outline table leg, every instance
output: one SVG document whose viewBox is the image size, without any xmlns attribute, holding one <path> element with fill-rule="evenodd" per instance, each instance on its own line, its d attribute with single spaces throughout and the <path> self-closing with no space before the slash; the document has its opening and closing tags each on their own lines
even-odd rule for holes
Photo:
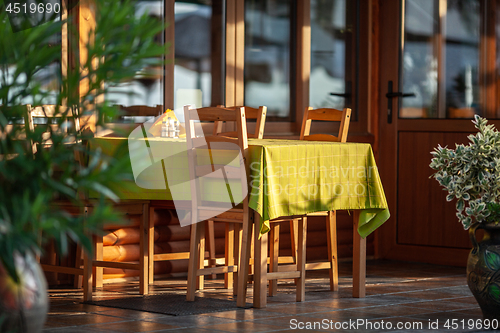
<svg viewBox="0 0 500 333">
<path fill-rule="evenodd" d="M 366 273 L 366 239 L 361 237 L 358 232 L 359 216 L 359 211 L 355 209 L 353 216 L 353 283 L 353 297 L 358 298 L 364 298 L 366 293 L 365 287 Z"/>
<path fill-rule="evenodd" d="M 250 210 L 244 213 L 248 220 L 243 222 L 242 229 L 242 233 L 240 258 L 238 262 L 238 276 L 237 281 L 238 285 L 237 298 L 237 307 L 246 307 L 246 295 L 248 278 L 249 266 L 250 251 L 252 240 L 251 241 L 252 228 L 255 223 L 259 223 L 260 217 L 253 210 L 249 209 Z M 257 218 L 256 220 L 254 216 Z"/>
<path fill-rule="evenodd" d="M 268 238 L 268 234 L 262 234 L 259 240 L 259 229 L 257 226 L 255 229 L 255 241 L 254 270 L 254 283 L 253 306 L 255 308 L 265 308 L 267 304 L 267 254 Z"/>
</svg>

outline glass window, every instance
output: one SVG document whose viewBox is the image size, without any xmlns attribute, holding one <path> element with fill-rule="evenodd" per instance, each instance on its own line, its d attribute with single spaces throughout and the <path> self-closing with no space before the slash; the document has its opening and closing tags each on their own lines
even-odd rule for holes
<svg viewBox="0 0 500 333">
<path fill-rule="evenodd" d="M 223 80 L 216 83 L 220 86 L 213 88 L 213 61 L 221 62 L 222 53 L 221 48 L 214 48 L 213 46 L 221 43 L 223 31 L 222 26 L 222 0 L 175 1 L 175 56 L 174 79 L 174 104 L 177 114 L 183 114 L 182 106 L 192 104 L 200 108 L 223 103 L 219 95 L 224 91 L 220 87 Z M 213 94 L 218 94 L 214 99 Z"/>
<path fill-rule="evenodd" d="M 352 35 L 352 26 L 348 26 L 346 0 L 311 0 L 311 70 L 309 83 L 310 87 L 309 92 L 309 105 L 315 108 L 325 107 L 341 109 L 344 107 L 352 107 L 352 79 L 346 76 L 350 76 L 348 63 L 351 63 L 351 57 L 346 58 Z"/>
<path fill-rule="evenodd" d="M 136 79 L 130 82 L 121 84 L 120 86 L 111 90 L 107 93 L 106 98 L 112 103 L 127 106 L 137 105 L 154 106 L 163 104 L 163 85 L 162 81 L 163 67 L 144 67 Z M 164 14 L 163 0 L 136 0 L 135 4 L 136 10 L 136 16 L 139 17 L 145 14 L 157 19 L 159 23 L 163 21 L 163 12 Z M 156 40 L 160 45 L 164 44 L 164 39 L 163 34 L 158 34 Z"/>
<path fill-rule="evenodd" d="M 44 104 L 55 104 L 61 87 L 62 67 L 61 69 L 62 50 L 62 33 L 59 32 L 43 40 L 42 46 L 52 50 L 52 52 L 57 52 L 57 58 L 47 66 L 42 68 L 37 68 L 29 82 L 35 83 L 40 85 L 40 94 L 45 94 L 43 101 Z M 0 85 L 4 82 L 11 83 L 14 79 L 14 74 L 17 67 L 15 63 L 10 64 L 6 64 L 0 68 Z M 15 96 L 16 92 L 14 87 L 9 87 L 9 96 L 10 104 L 34 104 L 33 96 L 28 96 L 21 98 L 18 95 L 18 100 L 11 101 L 11 97 Z M 37 23 L 48 19 L 39 15 L 33 19 L 37 21 L 29 22 L 35 27 L 31 29 L 37 29 Z M 52 14 L 50 18 L 56 21 L 60 21 L 62 12 Z M 26 76 L 19 76 L 17 80 L 19 84 L 26 82 Z M 0 100 L 0 104 L 4 104 L 8 102 Z M 22 33 L 26 30 L 22 32 L 13 32 L 16 33 Z M 50 3 L 58 3 L 54 1 Z"/>
<path fill-rule="evenodd" d="M 245 105 L 256 107 L 263 105 L 267 107 L 267 120 L 290 120 L 290 69 L 291 65 L 290 58 L 290 40 L 292 7 L 295 1 L 287 0 L 246 0 L 245 5 L 245 64 L 244 71 L 245 97 Z"/>
<path fill-rule="evenodd" d="M 404 47 L 401 67 L 402 71 L 402 90 L 406 93 L 414 93 L 415 97 L 402 98 L 399 117 L 406 118 L 470 118 L 476 113 L 481 113 L 480 106 L 479 80 L 480 52 L 480 27 L 481 21 L 479 0 L 450 0 L 446 1 L 434 0 L 407 0 L 405 4 Z"/>
</svg>

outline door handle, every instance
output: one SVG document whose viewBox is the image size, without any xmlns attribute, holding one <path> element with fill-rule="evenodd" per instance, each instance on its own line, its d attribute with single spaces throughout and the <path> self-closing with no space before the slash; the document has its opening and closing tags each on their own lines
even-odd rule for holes
<svg viewBox="0 0 500 333">
<path fill-rule="evenodd" d="M 346 98 L 350 97 L 350 94 L 348 93 L 336 93 L 333 92 L 329 94 L 333 96 L 338 96 Z"/>
<path fill-rule="evenodd" d="M 407 93 L 397 92 L 393 92 L 391 93 L 387 93 L 386 96 L 387 98 L 402 97 L 416 97 L 415 93 Z"/>
<path fill-rule="evenodd" d="M 345 82 L 345 92 L 342 93 L 332 92 L 328 95 L 335 96 L 337 96 L 343 98 L 344 98 L 344 107 L 348 107 L 350 108 L 352 107 L 351 103 L 353 94 L 352 93 L 352 81 L 349 80 Z"/>
<path fill-rule="evenodd" d="M 391 124 L 392 123 L 392 119 L 393 107 L 392 98 L 396 98 L 403 97 L 401 98 L 408 97 L 416 97 L 415 93 L 411 93 L 395 92 L 393 90 L 393 81 L 388 81 L 388 91 L 386 94 L 386 98 L 388 99 L 387 118 L 387 123 Z"/>
</svg>

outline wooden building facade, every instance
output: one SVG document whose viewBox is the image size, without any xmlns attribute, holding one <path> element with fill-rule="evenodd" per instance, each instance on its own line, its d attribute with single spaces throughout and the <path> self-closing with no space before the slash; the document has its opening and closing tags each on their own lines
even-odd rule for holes
<svg viewBox="0 0 500 333">
<path fill-rule="evenodd" d="M 368 240 L 368 255 L 373 257 L 464 266 L 471 246 L 468 234 L 455 217 L 455 205 L 445 201 L 446 194 L 430 176 L 430 153 L 435 147 L 463 143 L 474 130 L 470 120 L 476 113 L 500 125 L 500 80 L 498 65 L 500 61 L 500 0 L 143 0 L 137 0 L 137 15 L 147 14 L 167 23 L 164 34 L 157 39 L 167 50 L 165 68 L 146 68 L 152 75 L 132 83 L 139 95 L 116 103 L 124 105 L 163 105 L 163 109 L 174 109 L 182 119 L 182 106 L 189 103 L 197 106 L 226 105 L 268 106 L 268 113 L 264 137 L 297 139 L 306 106 L 343 108 L 348 106 L 354 110 L 347 141 L 371 143 L 374 150 L 392 217 Z M 352 215 L 342 211 L 338 216 L 339 256 L 347 258 L 352 254 Z M 92 26 L 92 0 L 82 0 L 70 10 L 83 36 Z M 325 244 L 317 239 L 323 231 L 311 229 L 308 242 L 320 254 Z M 326 122 L 312 129 L 317 132 L 333 131 Z M 81 49 L 80 62 L 86 55 Z"/>
</svg>

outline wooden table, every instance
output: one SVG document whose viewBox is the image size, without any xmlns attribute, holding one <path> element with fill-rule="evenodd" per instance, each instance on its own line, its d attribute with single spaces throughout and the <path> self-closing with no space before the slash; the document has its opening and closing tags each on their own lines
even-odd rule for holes
<svg viewBox="0 0 500 333">
<path fill-rule="evenodd" d="M 249 205 L 254 211 L 253 216 L 262 236 L 255 241 L 255 281 L 265 281 L 261 284 L 256 282 L 254 289 L 254 307 L 265 307 L 266 298 L 267 246 L 269 225 L 267 221 L 283 216 L 298 216 L 308 213 L 338 210 L 352 210 L 354 217 L 353 297 L 365 297 L 366 237 L 387 220 L 390 215 L 371 147 L 368 143 L 338 143 L 289 140 L 249 139 Z M 128 184 L 127 189 L 120 193 L 123 199 L 143 199 L 159 201 L 171 201 L 177 197 L 181 199 L 190 199 L 189 184 L 183 192 L 182 183 L 189 180 L 185 147 L 185 140 L 179 139 L 147 138 L 149 139 L 134 138 L 127 141 L 135 184 Z M 114 155 L 118 146 L 128 139 L 122 138 L 97 138 L 92 144 L 101 148 L 105 154 Z M 176 179 L 173 185 L 164 176 L 174 173 Z M 175 171 L 168 170 L 170 164 Z"/>
</svg>

